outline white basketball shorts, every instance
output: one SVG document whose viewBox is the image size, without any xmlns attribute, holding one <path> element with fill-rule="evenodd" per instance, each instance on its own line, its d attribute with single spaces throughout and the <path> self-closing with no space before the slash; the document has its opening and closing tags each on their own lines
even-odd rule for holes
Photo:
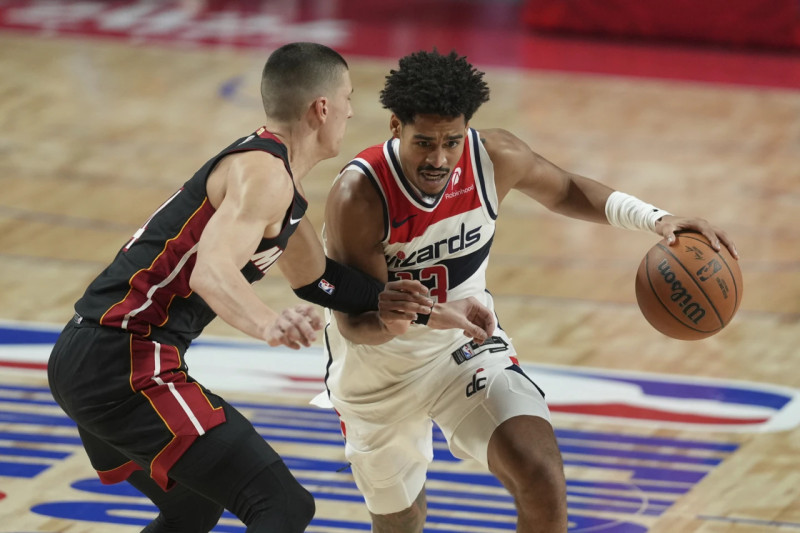
<svg viewBox="0 0 800 533">
<path fill-rule="evenodd" d="M 550 414 L 541 391 L 516 363 L 515 352 L 504 332 L 498 329 L 495 336 L 480 346 L 468 344 L 452 353 L 443 353 L 424 375 L 393 389 L 394 393 L 368 402 L 350 402 L 330 396 L 343 424 L 346 442 L 345 455 L 351 464 L 356 483 L 365 498 L 368 509 L 375 514 L 395 513 L 409 508 L 424 486 L 427 468 L 433 457 L 432 421 L 436 422 L 444 434 L 451 452 L 460 459 L 474 459 L 488 469 L 487 452 L 490 437 L 501 423 L 515 416 L 530 415 L 550 420 Z"/>
</svg>

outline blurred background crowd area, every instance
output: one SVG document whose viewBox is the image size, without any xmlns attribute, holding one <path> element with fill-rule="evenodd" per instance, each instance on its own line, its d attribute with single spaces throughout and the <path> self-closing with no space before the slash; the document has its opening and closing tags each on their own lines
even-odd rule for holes
<svg viewBox="0 0 800 533">
<path fill-rule="evenodd" d="M 0 29 L 56 36 L 84 35 L 158 44 L 206 45 L 255 48 L 274 47 L 291 40 L 310 40 L 330 45 L 346 55 L 399 57 L 416 48 L 456 49 L 476 63 L 485 65 L 688 79 L 793 88 L 800 87 L 800 70 L 794 62 L 800 51 L 800 0 L 673 0 L 658 2 L 635 0 L 361 0 L 0 0 Z"/>
</svg>

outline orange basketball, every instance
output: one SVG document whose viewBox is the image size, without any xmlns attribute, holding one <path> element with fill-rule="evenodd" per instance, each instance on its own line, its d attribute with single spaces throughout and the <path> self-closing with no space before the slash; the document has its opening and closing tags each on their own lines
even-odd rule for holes
<svg viewBox="0 0 800 533">
<path fill-rule="evenodd" d="M 742 276 L 737 260 L 733 259 L 725 247 L 718 252 L 712 248 L 708 240 L 702 234 L 691 232 L 676 233 L 677 243 L 670 247 L 664 239 L 652 247 L 643 258 L 636 275 L 635 288 L 637 302 L 643 315 L 654 328 L 670 337 L 683 340 L 694 340 L 708 337 L 718 332 L 730 322 L 739 307 L 742 296 Z"/>
</svg>

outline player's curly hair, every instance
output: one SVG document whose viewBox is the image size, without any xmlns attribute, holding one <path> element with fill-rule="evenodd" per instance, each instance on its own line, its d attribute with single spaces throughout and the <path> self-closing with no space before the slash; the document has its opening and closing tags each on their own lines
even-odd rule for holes
<svg viewBox="0 0 800 533">
<path fill-rule="evenodd" d="M 452 50 L 448 55 L 442 55 L 435 48 L 432 52 L 422 51 L 410 54 L 400 59 L 398 69 L 390 71 L 380 95 L 380 103 L 395 114 L 402 123 L 411 123 L 417 114 L 431 114 L 451 118 L 463 116 L 468 122 L 480 106 L 489 99 L 489 87 L 483 79 L 484 74 Z"/>
</svg>

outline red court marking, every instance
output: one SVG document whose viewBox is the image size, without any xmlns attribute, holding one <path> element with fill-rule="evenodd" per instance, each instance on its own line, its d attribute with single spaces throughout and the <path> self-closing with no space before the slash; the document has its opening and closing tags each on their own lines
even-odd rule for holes
<svg viewBox="0 0 800 533">
<path fill-rule="evenodd" d="M 730 425 L 761 424 L 768 422 L 769 418 L 744 418 L 722 417 L 671 412 L 662 410 L 638 407 L 624 404 L 612 403 L 605 404 L 581 404 L 549 405 L 550 411 L 577 414 L 584 414 L 631 419 L 639 419 L 668 422 L 679 422 L 697 424 Z"/>
<path fill-rule="evenodd" d="M 19 368 L 25 369 L 40 370 L 47 371 L 47 363 L 24 362 L 22 361 L 0 361 L 0 367 Z"/>
</svg>

